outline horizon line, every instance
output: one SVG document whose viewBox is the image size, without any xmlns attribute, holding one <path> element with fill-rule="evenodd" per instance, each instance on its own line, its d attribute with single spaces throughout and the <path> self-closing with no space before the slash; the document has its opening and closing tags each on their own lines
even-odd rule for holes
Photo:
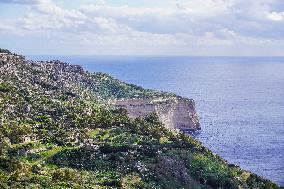
<svg viewBox="0 0 284 189">
<path fill-rule="evenodd" d="M 90 56 L 105 57 L 109 56 L 110 57 L 212 57 L 212 58 L 216 57 L 227 58 L 225 57 L 232 58 L 248 58 L 253 57 L 258 58 L 256 57 L 263 58 L 284 58 L 284 55 L 162 55 L 156 54 L 158 55 L 148 55 L 128 54 L 101 54 L 103 55 L 95 54 L 25 54 L 19 54 L 27 57 L 28 56 Z"/>
</svg>

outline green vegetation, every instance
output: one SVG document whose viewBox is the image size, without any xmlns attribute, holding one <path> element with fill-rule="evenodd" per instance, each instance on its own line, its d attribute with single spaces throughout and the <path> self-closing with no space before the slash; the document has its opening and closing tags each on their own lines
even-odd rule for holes
<svg viewBox="0 0 284 189">
<path fill-rule="evenodd" d="M 124 188 L 189 188 L 193 189 L 212 188 L 244 188 L 275 189 L 279 187 L 271 182 L 256 175 L 229 164 L 221 158 L 211 152 L 190 136 L 168 130 L 159 122 L 157 116 L 153 114 L 144 118 L 130 119 L 125 110 L 112 107 L 107 104 L 107 100 L 117 98 L 150 98 L 154 96 L 172 96 L 170 94 L 147 90 L 121 82 L 105 74 L 68 71 L 59 71 L 70 69 L 65 64 L 60 68 L 47 69 L 43 66 L 32 65 L 26 62 L 18 65 L 8 61 L 0 69 L 4 74 L 0 75 L 0 188 Z"/>
<path fill-rule="evenodd" d="M 100 81 L 97 90 L 98 94 L 105 99 L 118 98 L 133 99 L 131 98 L 146 99 L 156 97 L 168 96 L 172 96 L 173 94 L 168 93 L 164 93 L 156 91 L 144 89 L 141 87 L 131 84 L 127 84 L 118 80 L 113 78 L 107 74 L 103 73 L 97 73 L 93 75 L 93 77 L 96 81 Z"/>
<path fill-rule="evenodd" d="M 9 50 L 0 48 L 0 53 L 11 53 Z"/>
</svg>

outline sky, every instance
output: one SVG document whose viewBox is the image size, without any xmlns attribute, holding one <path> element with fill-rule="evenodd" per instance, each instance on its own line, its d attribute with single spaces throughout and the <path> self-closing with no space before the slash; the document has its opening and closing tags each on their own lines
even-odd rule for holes
<svg viewBox="0 0 284 189">
<path fill-rule="evenodd" d="M 18 53 L 28 55 L 150 55 L 173 56 L 284 56 L 284 0 L 0 0 L 0 48 L 6 48 Z"/>
</svg>

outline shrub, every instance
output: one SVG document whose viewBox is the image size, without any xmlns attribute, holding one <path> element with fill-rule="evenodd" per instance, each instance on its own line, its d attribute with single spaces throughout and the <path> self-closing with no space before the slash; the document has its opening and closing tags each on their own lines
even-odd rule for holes
<svg viewBox="0 0 284 189">
<path fill-rule="evenodd" d="M 10 86 L 6 83 L 0 83 L 0 92 L 7 93 L 5 92 L 10 92 L 11 90 L 11 86 Z"/>
<path fill-rule="evenodd" d="M 79 179 L 77 174 L 75 170 L 67 168 L 60 168 L 62 169 L 58 169 L 53 172 L 52 176 L 52 180 L 55 181 L 72 181 L 70 182 L 74 181 L 77 181 Z"/>
</svg>

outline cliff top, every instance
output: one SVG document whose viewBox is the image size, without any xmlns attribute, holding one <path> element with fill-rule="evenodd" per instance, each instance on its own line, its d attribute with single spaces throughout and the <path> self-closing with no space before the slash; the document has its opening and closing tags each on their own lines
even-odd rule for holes
<svg viewBox="0 0 284 189">
<path fill-rule="evenodd" d="M 98 72 L 96 73 L 90 73 L 85 71 L 81 66 L 69 64 L 58 60 L 46 61 L 36 61 L 26 60 L 24 56 L 23 56 L 10 53 L 0 55 L 0 61 L 3 61 L 3 68 L 2 74 L 7 78 L 11 78 L 11 76 L 16 75 L 21 82 L 22 86 L 37 86 L 38 90 L 53 93 L 57 93 L 61 91 L 71 91 L 78 96 L 84 96 L 84 98 L 90 98 L 103 100 L 116 99 L 147 99 L 161 97 L 171 97 L 173 94 L 144 89 L 138 86 L 122 82 L 114 78 L 107 74 Z"/>
</svg>

